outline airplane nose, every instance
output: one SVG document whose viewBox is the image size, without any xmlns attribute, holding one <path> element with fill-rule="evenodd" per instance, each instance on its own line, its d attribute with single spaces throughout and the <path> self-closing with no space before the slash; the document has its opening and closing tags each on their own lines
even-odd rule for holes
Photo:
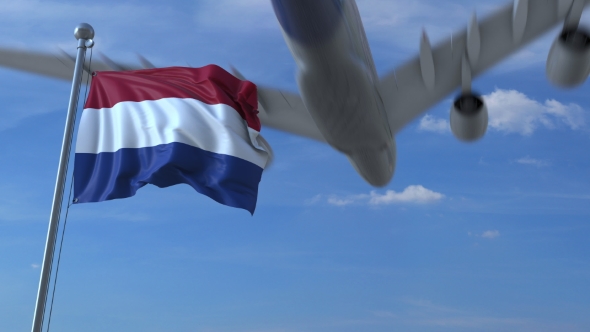
<svg viewBox="0 0 590 332">
<path fill-rule="evenodd" d="M 300 43 L 311 46 L 320 44 L 332 37 L 342 18 L 342 9 L 340 0 L 272 0 L 273 7 L 278 20 L 284 32 L 291 38 Z"/>
</svg>

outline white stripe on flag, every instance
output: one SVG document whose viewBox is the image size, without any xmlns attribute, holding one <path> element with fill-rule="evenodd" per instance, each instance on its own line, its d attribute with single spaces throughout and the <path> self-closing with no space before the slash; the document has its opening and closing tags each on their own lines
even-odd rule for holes
<svg viewBox="0 0 590 332">
<path fill-rule="evenodd" d="M 236 110 L 225 104 L 210 105 L 194 99 L 172 98 L 165 98 L 153 101 L 131 102 L 121 102 L 110 108 L 98 109 L 85 109 L 82 115 L 76 147 L 76 153 L 89 153 L 114 152 L 122 148 L 136 148 L 151 147 L 175 142 L 187 144 L 210 152 L 234 156 L 253 163 L 263 169 L 268 159 L 267 153 L 261 149 L 255 140 L 259 132 L 248 127 Z"/>
</svg>

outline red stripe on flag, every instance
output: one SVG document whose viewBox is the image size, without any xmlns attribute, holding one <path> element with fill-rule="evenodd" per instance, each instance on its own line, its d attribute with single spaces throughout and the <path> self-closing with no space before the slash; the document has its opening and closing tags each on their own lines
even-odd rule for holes
<svg viewBox="0 0 590 332">
<path fill-rule="evenodd" d="M 225 104 L 236 110 L 252 129 L 259 131 L 261 127 L 257 109 L 258 104 L 256 86 L 252 82 L 240 80 L 217 65 L 209 65 L 199 68 L 174 67 L 127 71 L 109 71 L 97 72 L 92 81 L 88 98 L 85 107 L 94 109 L 111 108 L 119 102 L 130 101 L 140 102 L 147 100 L 156 100 L 164 98 L 192 98 L 211 105 L 220 104 Z"/>
</svg>

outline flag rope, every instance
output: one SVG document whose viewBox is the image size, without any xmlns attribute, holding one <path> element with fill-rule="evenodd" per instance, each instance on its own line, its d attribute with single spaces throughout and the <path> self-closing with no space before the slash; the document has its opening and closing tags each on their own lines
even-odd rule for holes
<svg viewBox="0 0 590 332">
<path fill-rule="evenodd" d="M 49 332 L 52 314 L 53 305 L 55 296 L 56 287 L 63 244 L 69 211 L 69 209 L 72 204 L 71 198 L 74 180 L 73 174 L 72 174 L 66 209 L 60 242 L 58 255 L 58 259 L 56 265 L 56 269 L 51 299 L 50 309 L 48 317 L 47 332 Z M 87 69 L 87 77 L 84 100 L 84 105 L 87 99 L 89 86 L 90 76 L 92 76 L 91 67 L 93 50 L 91 47 L 90 54 L 89 63 Z M 85 65 L 86 57 L 84 57 L 83 68 L 86 68 Z M 73 133 L 72 136 L 69 138 L 71 143 L 73 138 Z M 74 127 L 75 125 L 76 116 L 74 116 Z M 68 152 L 69 155 L 71 151 L 71 144 L 70 145 L 70 149 Z M 58 241 L 56 237 L 54 241 Z M 77 110 L 78 103 L 76 107 Z M 82 80 L 82 77 L 79 79 Z M 58 223 L 59 226 L 59 220 Z"/>
</svg>

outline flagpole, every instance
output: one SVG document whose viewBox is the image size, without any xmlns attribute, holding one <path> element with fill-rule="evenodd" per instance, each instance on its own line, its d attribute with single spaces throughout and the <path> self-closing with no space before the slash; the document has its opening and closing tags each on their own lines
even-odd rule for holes
<svg viewBox="0 0 590 332">
<path fill-rule="evenodd" d="M 89 24 L 81 23 L 74 29 L 74 36 L 78 40 L 77 53 L 65 127 L 57 174 L 46 242 L 34 315 L 32 328 L 32 332 L 41 332 L 51 272 L 56 236 L 58 228 L 58 222 L 60 215 L 66 178 L 75 119 L 78 98 L 81 84 L 81 80 L 86 49 L 93 47 L 94 29 Z"/>
</svg>

